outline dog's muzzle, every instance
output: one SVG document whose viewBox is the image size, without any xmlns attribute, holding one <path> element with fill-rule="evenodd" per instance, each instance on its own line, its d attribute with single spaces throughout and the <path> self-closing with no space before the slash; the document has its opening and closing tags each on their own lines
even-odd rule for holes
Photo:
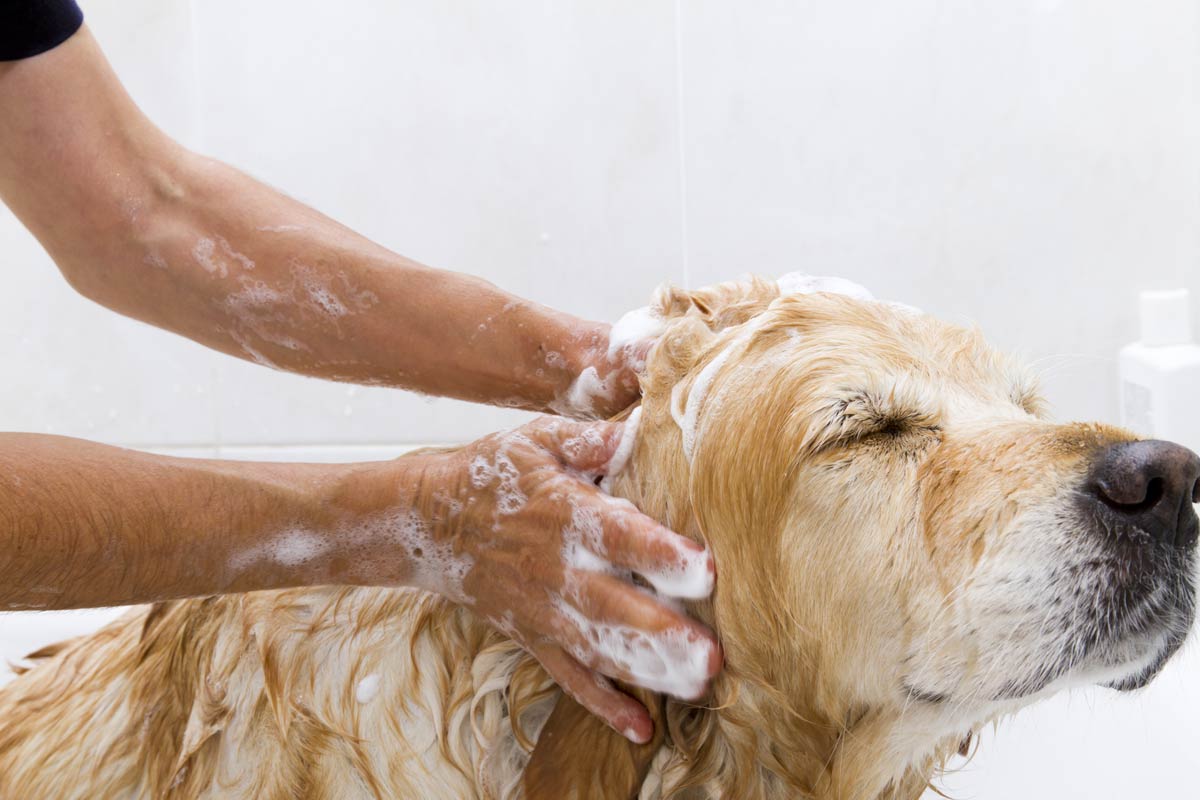
<svg viewBox="0 0 1200 800">
<path fill-rule="evenodd" d="M 1106 619 L 1106 624 L 1095 627 L 1089 649 L 1114 650 L 1129 648 L 1133 642 L 1156 642 L 1158 650 L 1147 669 L 1109 685 L 1129 690 L 1147 684 L 1182 643 L 1195 614 L 1195 557 L 1200 524 L 1193 504 L 1200 500 L 1200 456 L 1185 447 L 1168 442 L 1153 440 L 1121 443 L 1108 446 L 1098 454 L 1081 491 L 1080 508 L 1092 535 L 1100 537 L 1099 547 L 1103 556 L 1092 563 L 1103 575 L 1097 597 L 1093 598 L 1092 612 Z"/>
</svg>

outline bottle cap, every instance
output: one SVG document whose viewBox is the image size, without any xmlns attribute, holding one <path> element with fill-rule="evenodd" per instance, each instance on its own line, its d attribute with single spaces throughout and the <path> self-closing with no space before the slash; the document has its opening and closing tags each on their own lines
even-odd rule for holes
<svg viewBox="0 0 1200 800">
<path fill-rule="evenodd" d="M 1187 344 L 1193 341 L 1190 320 L 1190 301 L 1188 289 L 1176 289 L 1163 291 L 1142 291 L 1139 296 L 1141 336 L 1142 344 L 1150 346 L 1163 346 Z"/>
</svg>

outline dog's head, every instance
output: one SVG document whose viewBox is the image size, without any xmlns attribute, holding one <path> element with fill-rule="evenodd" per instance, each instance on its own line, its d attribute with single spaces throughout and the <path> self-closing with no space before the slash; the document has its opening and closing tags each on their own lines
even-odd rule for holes
<svg viewBox="0 0 1200 800">
<path fill-rule="evenodd" d="M 1045 417 L 1032 377 L 1019 363 L 988 348 L 980 335 L 902 306 L 872 301 L 856 287 L 814 281 L 771 282 L 754 280 L 696 292 L 664 291 L 652 310 L 666 329 L 648 365 L 637 456 L 617 487 L 672 527 L 707 540 L 719 568 L 714 600 L 694 610 L 714 625 L 722 639 L 728 668 L 714 690 L 726 743 L 693 754 L 690 769 L 716 774 L 747 758 L 782 780 L 825 797 L 873 797 L 888 787 L 922 787 L 938 752 L 985 721 L 1065 686 L 1097 682 L 1124 689 L 1145 685 L 1181 643 L 1193 619 L 1197 519 L 1193 510 L 1200 458 L 1179 445 L 1138 440 L 1126 431 L 1091 423 L 1056 424 Z M 688 738 L 681 716 L 677 738 Z"/>
</svg>

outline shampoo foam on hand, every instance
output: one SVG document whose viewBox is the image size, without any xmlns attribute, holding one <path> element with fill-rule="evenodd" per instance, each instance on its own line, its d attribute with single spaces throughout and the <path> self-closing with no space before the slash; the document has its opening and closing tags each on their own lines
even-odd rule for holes
<svg viewBox="0 0 1200 800">
<path fill-rule="evenodd" d="M 1120 405 L 1122 425 L 1141 435 L 1175 442 L 1200 451 L 1200 347 L 1192 339 L 1189 292 L 1185 289 L 1165 291 L 1144 291 L 1139 297 L 1141 340 L 1121 348 L 1119 355 Z"/>
</svg>

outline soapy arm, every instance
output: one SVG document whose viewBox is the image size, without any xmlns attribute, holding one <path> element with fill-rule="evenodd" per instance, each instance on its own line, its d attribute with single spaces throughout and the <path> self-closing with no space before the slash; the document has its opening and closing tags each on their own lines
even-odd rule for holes
<svg viewBox="0 0 1200 800">
<path fill-rule="evenodd" d="M 196 596 L 338 581 L 337 570 L 321 575 L 305 567 L 343 511 L 334 501 L 338 477 L 335 469 L 324 465 L 276 464 L 173 458 L 108 446 L 67 437 L 0 432 L 0 610 L 55 609 L 120 605 Z M 277 538 L 284 543 L 272 550 Z"/>
<path fill-rule="evenodd" d="M 175 332 L 220 351 L 278 369 L 347 382 L 393 386 L 476 401 L 597 418 L 617 412 L 637 398 L 636 366 L 648 346 L 647 340 L 610 348 L 608 325 L 581 320 L 508 294 L 481 279 L 426 267 L 383 248 L 308 207 L 222 163 L 191 153 L 155 127 L 128 97 L 86 26 L 62 45 L 34 58 L 0 65 L 0 197 L 40 241 L 72 285 L 85 296 L 123 314 Z"/>
<path fill-rule="evenodd" d="M 702 694 L 722 660 L 712 632 L 630 581 L 635 572 L 666 596 L 704 598 L 714 587 L 710 553 L 596 489 L 594 482 L 620 469 L 633 433 L 621 423 L 582 424 L 548 417 L 455 451 L 414 455 L 388 462 L 349 464 L 278 464 L 171 458 L 44 434 L 0 434 L 0 610 L 58 609 L 151 602 L 167 599 L 314 585 L 412 586 L 432 591 L 470 608 L 532 653 L 566 692 L 635 742 L 649 740 L 654 728 L 644 707 L 608 681 L 612 678 L 692 699 Z"/>
</svg>

